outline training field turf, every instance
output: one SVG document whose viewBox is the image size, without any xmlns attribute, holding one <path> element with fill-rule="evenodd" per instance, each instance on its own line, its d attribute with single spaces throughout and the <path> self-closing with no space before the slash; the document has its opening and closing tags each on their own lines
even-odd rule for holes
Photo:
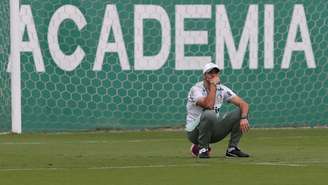
<svg viewBox="0 0 328 185">
<path fill-rule="evenodd" d="M 80 133 L 40 134 L 0 135 L 0 185 L 328 185 L 328 129 L 322 129 L 254 129 L 242 139 L 241 148 L 252 154 L 252 158 L 242 159 L 226 159 L 224 155 L 227 139 L 213 146 L 212 158 L 202 160 L 192 158 L 189 152 L 190 143 L 186 140 L 184 131 L 143 131 Z"/>
</svg>

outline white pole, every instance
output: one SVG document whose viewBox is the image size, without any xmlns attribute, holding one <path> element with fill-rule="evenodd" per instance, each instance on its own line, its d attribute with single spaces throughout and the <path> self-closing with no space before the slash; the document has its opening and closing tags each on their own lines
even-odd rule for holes
<svg viewBox="0 0 328 185">
<path fill-rule="evenodd" d="M 21 77 L 20 62 L 19 39 L 19 26 L 20 22 L 19 17 L 20 5 L 20 1 L 18 0 L 10 0 L 10 46 L 11 80 L 11 94 L 12 128 L 12 132 L 15 133 L 22 133 L 21 111 Z"/>
</svg>

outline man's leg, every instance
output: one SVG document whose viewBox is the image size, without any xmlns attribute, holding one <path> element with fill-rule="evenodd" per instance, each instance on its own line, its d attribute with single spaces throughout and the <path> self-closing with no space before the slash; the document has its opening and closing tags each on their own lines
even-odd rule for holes
<svg viewBox="0 0 328 185">
<path fill-rule="evenodd" d="M 214 133 L 211 142 L 217 142 L 221 140 L 227 135 L 231 133 L 229 142 L 228 147 L 226 152 L 226 156 L 231 157 L 249 157 L 249 154 L 242 152 L 238 147 L 239 142 L 242 135 L 242 133 L 240 129 L 240 109 L 238 109 L 234 111 L 229 113 L 221 119 L 220 118 L 218 122 L 215 126 L 214 129 L 215 135 Z"/>
<path fill-rule="evenodd" d="M 191 143 L 199 145 L 198 144 L 198 138 L 199 132 L 197 128 L 196 127 L 193 131 L 189 132 L 187 132 L 187 137 Z"/>
<path fill-rule="evenodd" d="M 213 132 L 213 128 L 214 126 L 218 121 L 215 111 L 211 110 L 205 110 L 202 114 L 201 116 L 199 125 L 195 128 L 198 129 L 199 134 L 198 137 L 198 144 L 200 148 L 204 148 L 208 149 L 210 144 Z"/>
<path fill-rule="evenodd" d="M 205 152 L 206 154 L 206 159 L 208 156 L 208 154 L 210 150 L 209 144 L 211 141 L 213 130 L 214 125 L 216 124 L 218 120 L 216 116 L 216 113 L 212 110 L 205 110 L 202 114 L 201 116 L 199 125 L 192 131 L 191 132 L 187 132 L 187 136 L 189 140 L 193 143 L 198 145 L 197 150 L 199 146 L 199 153 Z M 198 156 L 201 157 L 201 155 Z"/>
<path fill-rule="evenodd" d="M 242 135 L 242 132 L 240 131 L 240 127 L 239 123 L 240 119 L 240 110 L 239 108 L 235 110 L 226 114 L 226 115 L 221 118 L 219 118 L 218 122 L 214 125 L 213 134 L 212 133 L 211 143 L 215 143 L 223 139 L 230 133 L 231 133 L 228 147 L 237 147 L 239 142 Z"/>
</svg>

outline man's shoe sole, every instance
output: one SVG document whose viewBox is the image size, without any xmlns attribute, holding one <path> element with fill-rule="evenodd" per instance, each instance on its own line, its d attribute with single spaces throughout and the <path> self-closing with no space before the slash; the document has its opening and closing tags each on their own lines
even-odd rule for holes
<svg viewBox="0 0 328 185">
<path fill-rule="evenodd" d="M 240 157 L 235 154 L 227 153 L 226 152 L 226 157 L 234 157 L 232 158 L 236 157 Z"/>
<path fill-rule="evenodd" d="M 198 156 L 198 154 L 196 154 L 193 152 L 193 148 L 195 144 L 192 144 L 190 148 L 190 150 L 192 157 L 197 158 Z M 209 149 L 208 152 L 209 156 L 212 150 L 211 147 L 207 148 Z M 198 151 L 199 151 L 199 150 L 198 149 Z"/>
<path fill-rule="evenodd" d="M 226 157 L 236 158 L 234 157 L 242 158 L 246 158 L 251 156 L 239 156 L 235 154 L 227 153 L 226 152 Z"/>
<path fill-rule="evenodd" d="M 198 158 L 203 159 L 209 159 L 211 157 L 209 156 L 198 156 Z"/>
</svg>

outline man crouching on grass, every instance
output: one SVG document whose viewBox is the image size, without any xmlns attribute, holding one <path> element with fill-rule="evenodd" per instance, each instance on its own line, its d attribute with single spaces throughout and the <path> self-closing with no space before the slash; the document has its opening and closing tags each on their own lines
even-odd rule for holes
<svg viewBox="0 0 328 185">
<path fill-rule="evenodd" d="M 191 89 L 188 94 L 186 128 L 188 138 L 192 143 L 191 151 L 193 156 L 201 158 L 210 158 L 209 153 L 211 149 L 209 144 L 218 142 L 225 138 L 230 132 L 231 134 L 227 150 L 225 155 L 229 157 L 250 157 L 247 153 L 242 152 L 238 147 L 241 136 L 249 130 L 248 114 L 249 108 L 248 104 L 243 99 L 238 96 L 230 89 L 220 83 L 220 76 L 219 78 L 220 69 L 216 64 L 208 63 L 203 67 L 203 81 L 196 83 Z M 221 106 L 225 102 L 231 103 L 239 107 L 234 111 L 223 115 L 219 115 Z"/>
</svg>

